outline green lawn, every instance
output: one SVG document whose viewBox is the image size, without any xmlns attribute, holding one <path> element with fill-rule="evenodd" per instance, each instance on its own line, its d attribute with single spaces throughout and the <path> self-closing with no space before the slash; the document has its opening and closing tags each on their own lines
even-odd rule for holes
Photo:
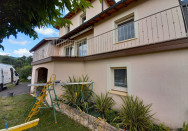
<svg viewBox="0 0 188 131">
<path fill-rule="evenodd" d="M 27 109 L 32 102 L 33 101 L 33 97 L 28 94 L 24 94 L 24 95 L 15 96 L 11 98 L 0 97 L 0 130 L 1 129 L 5 128 L 4 123 L 5 123 L 4 120 L 1 119 L 3 115 L 4 117 L 5 115 L 7 122 L 8 126 L 11 127 L 20 124 L 24 123 L 25 119 L 24 114 Z M 53 109 L 42 109 L 42 113 L 34 118 L 33 119 L 37 118 L 38 117 L 40 118 L 39 125 L 33 128 L 33 131 L 71 131 L 69 130 L 78 131 L 88 131 L 88 129 L 84 127 L 70 119 L 66 116 L 58 112 L 56 112 L 57 119 L 58 123 L 56 126 L 54 123 Z"/>
</svg>

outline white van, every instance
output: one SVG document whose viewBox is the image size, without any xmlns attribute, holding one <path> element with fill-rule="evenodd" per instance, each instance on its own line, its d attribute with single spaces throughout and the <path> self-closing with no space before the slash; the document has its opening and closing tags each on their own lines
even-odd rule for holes
<svg viewBox="0 0 188 131">
<path fill-rule="evenodd" d="M 12 65 L 5 64 L 1 64 L 0 62 L 0 90 L 1 92 L 3 88 L 6 87 L 6 84 L 11 83 L 13 83 L 17 85 L 19 84 L 19 76 L 15 69 L 14 69 Z"/>
</svg>

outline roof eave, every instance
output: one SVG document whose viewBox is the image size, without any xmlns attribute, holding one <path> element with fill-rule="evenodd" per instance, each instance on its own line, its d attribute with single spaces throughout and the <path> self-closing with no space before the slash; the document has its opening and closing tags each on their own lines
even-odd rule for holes
<svg viewBox="0 0 188 131">
<path fill-rule="evenodd" d="M 127 1 L 136 1 L 134 0 L 122 0 L 118 2 L 112 6 L 103 11 L 92 18 L 81 25 L 77 27 L 68 33 L 61 37 L 59 38 L 62 39 L 66 39 L 70 36 L 68 35 L 72 35 L 82 30 L 83 29 L 88 27 L 92 25 L 92 24 L 89 23 L 93 21 L 102 15 L 115 8 L 122 4 L 123 4 Z M 93 23 L 95 23 L 94 21 Z"/>
</svg>

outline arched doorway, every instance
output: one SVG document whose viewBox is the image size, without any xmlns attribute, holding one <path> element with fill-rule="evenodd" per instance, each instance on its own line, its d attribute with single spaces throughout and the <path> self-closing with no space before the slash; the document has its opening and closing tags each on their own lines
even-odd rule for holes
<svg viewBox="0 0 188 131">
<path fill-rule="evenodd" d="M 46 83 L 47 81 L 48 73 L 48 69 L 43 67 L 42 67 L 38 69 L 38 73 L 37 82 L 40 83 Z"/>
</svg>

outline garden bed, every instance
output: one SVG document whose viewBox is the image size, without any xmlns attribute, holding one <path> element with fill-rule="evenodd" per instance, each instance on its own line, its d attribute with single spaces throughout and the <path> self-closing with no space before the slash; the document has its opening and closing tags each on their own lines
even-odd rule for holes
<svg viewBox="0 0 188 131">
<path fill-rule="evenodd" d="M 95 117 L 84 112 L 77 110 L 77 109 L 70 106 L 66 104 L 62 103 L 60 104 L 61 112 L 66 115 L 70 118 L 77 122 L 85 127 L 89 128 L 90 130 L 99 131 L 117 131 L 120 130 L 111 125 L 107 123 L 104 119 L 98 118 Z M 55 109 L 58 111 L 58 108 Z"/>
</svg>

